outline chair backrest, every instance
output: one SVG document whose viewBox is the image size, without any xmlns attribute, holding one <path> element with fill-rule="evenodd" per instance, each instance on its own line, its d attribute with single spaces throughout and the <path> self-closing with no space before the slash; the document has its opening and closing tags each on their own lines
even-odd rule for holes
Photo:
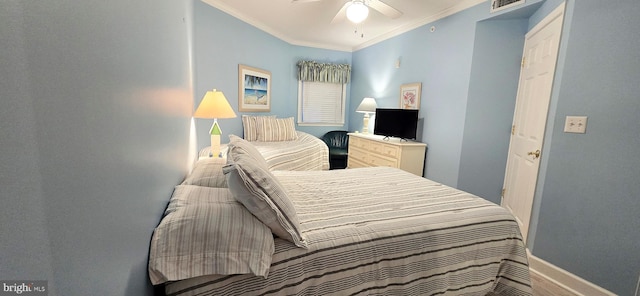
<svg viewBox="0 0 640 296">
<path fill-rule="evenodd" d="M 322 136 L 322 140 L 326 143 L 329 148 L 333 147 L 336 148 L 347 148 L 348 146 L 348 142 L 349 138 L 347 134 L 349 132 L 340 130 L 333 130 L 335 131 L 330 131 L 325 134 Z"/>
</svg>

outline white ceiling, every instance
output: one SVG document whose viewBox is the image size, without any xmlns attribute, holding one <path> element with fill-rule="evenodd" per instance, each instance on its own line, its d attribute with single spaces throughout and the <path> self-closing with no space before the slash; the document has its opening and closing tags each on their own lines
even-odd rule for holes
<svg viewBox="0 0 640 296">
<path fill-rule="evenodd" d="M 381 0 L 403 13 L 399 18 L 391 19 L 370 8 L 369 16 L 362 24 L 356 25 L 346 20 L 336 24 L 331 24 L 332 19 L 340 9 L 348 0 L 321 0 L 317 1 L 301 0 L 295 2 L 291 0 L 202 0 L 202 1 L 291 44 L 344 51 L 352 51 L 360 49 L 421 26 L 486 1 L 487 0 Z M 489 10 L 489 2 L 486 9 Z"/>
</svg>

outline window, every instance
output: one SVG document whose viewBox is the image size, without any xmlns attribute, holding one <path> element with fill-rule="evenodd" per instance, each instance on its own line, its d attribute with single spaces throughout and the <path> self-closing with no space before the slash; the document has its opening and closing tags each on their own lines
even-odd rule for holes
<svg viewBox="0 0 640 296">
<path fill-rule="evenodd" d="M 305 125 L 328 126 L 343 126 L 345 122 L 345 117 L 346 85 L 350 82 L 351 66 L 348 64 L 342 64 L 320 63 L 313 61 L 305 61 L 303 60 L 298 62 L 298 78 L 299 82 L 298 93 L 298 125 Z"/>
<path fill-rule="evenodd" d="M 298 96 L 298 125 L 305 125 L 330 126 L 342 126 L 345 122 L 346 85 L 338 83 L 315 82 L 309 81 L 299 81 Z"/>
</svg>

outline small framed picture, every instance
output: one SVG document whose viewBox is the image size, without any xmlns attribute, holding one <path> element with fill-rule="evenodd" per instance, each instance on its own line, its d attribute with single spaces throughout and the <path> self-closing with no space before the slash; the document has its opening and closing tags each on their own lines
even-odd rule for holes
<svg viewBox="0 0 640 296">
<path fill-rule="evenodd" d="M 255 68 L 240 64 L 238 68 L 239 82 L 239 99 L 238 108 L 240 112 L 270 112 L 271 98 L 270 92 L 271 86 L 271 72 L 264 70 Z"/>
<path fill-rule="evenodd" d="M 419 110 L 420 106 L 421 94 L 421 83 L 411 83 L 409 84 L 405 84 L 401 85 L 400 90 L 400 109 L 417 109 Z"/>
</svg>

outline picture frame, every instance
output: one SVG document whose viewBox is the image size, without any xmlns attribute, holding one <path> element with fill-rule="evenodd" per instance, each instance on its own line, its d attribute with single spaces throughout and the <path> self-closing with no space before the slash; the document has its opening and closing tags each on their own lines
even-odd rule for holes
<svg viewBox="0 0 640 296">
<path fill-rule="evenodd" d="M 421 96 L 421 83 L 410 83 L 401 85 L 400 90 L 400 109 L 415 109 L 419 110 L 420 106 Z"/>
<path fill-rule="evenodd" d="M 264 70 L 240 64 L 238 65 L 238 93 L 239 95 L 238 108 L 240 112 L 270 112 L 271 102 L 271 72 Z"/>
</svg>

